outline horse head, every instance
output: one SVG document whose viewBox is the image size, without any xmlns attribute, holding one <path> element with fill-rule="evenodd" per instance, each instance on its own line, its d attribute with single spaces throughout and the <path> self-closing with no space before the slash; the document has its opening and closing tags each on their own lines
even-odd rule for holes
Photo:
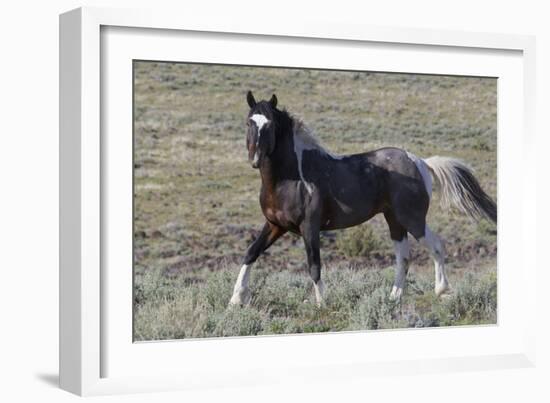
<svg viewBox="0 0 550 403">
<path fill-rule="evenodd" d="M 269 101 L 263 100 L 257 103 L 251 91 L 247 92 L 247 102 L 250 108 L 247 118 L 247 130 L 246 141 L 248 153 L 248 158 L 251 163 L 253 168 L 259 168 L 262 160 L 273 152 L 276 140 L 275 135 L 275 122 L 274 122 L 277 103 L 277 98 L 274 93 Z"/>
</svg>

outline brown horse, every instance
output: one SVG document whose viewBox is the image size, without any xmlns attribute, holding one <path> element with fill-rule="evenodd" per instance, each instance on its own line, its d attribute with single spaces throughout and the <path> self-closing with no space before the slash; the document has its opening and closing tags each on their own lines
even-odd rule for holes
<svg viewBox="0 0 550 403">
<path fill-rule="evenodd" d="M 254 168 L 259 168 L 261 179 L 260 205 L 266 220 L 260 235 L 248 248 L 230 302 L 232 304 L 248 304 L 251 294 L 248 285 L 251 266 L 262 253 L 287 231 L 302 235 L 304 241 L 310 275 L 313 280 L 317 305 L 322 303 L 324 286 L 321 278 L 320 243 L 320 231 L 342 229 L 363 223 L 379 213 L 383 214 L 388 224 L 397 262 L 394 285 L 391 291 L 391 298 L 400 299 L 404 288 L 409 258 L 409 233 L 427 247 L 435 263 L 435 293 L 440 296 L 449 286 L 444 265 L 444 251 L 441 240 L 425 223 L 432 192 L 432 176 L 440 185 L 444 207 L 453 205 L 469 216 L 477 219 L 485 217 L 497 222 L 497 210 L 495 202 L 485 193 L 469 168 L 457 159 L 438 157 L 422 159 L 399 148 L 384 148 L 360 154 L 336 156 L 324 149 L 305 125 L 285 111 L 277 109 L 277 99 L 275 95 L 268 101 L 257 102 L 249 90 L 247 100 L 250 109 L 247 119 L 248 129 L 246 139 L 249 160 Z"/>
</svg>

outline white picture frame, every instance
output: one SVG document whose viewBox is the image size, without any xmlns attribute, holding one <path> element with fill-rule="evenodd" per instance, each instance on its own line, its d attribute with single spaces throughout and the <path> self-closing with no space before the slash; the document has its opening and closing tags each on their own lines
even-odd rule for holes
<svg viewBox="0 0 550 403">
<path fill-rule="evenodd" d="M 524 367 L 532 366 L 535 358 L 534 288 L 528 289 L 525 279 L 536 277 L 535 244 L 525 234 L 536 233 L 536 211 L 527 208 L 534 198 L 533 191 L 513 194 L 499 181 L 499 215 L 499 265 L 520 262 L 522 271 L 499 277 L 499 322 L 497 326 L 469 328 L 273 337 L 260 337 L 135 344 L 127 337 L 129 317 L 123 317 L 131 301 L 112 306 L 111 292 L 121 289 L 121 295 L 128 295 L 124 277 L 112 277 L 105 269 L 110 251 L 105 239 L 105 227 L 119 227 L 112 215 L 104 214 L 109 202 L 111 176 L 127 180 L 127 171 L 117 171 L 108 158 L 118 151 L 126 155 L 124 138 L 117 144 L 111 142 L 109 117 L 116 107 L 121 130 L 127 133 L 127 114 L 131 112 L 127 90 L 106 79 L 107 74 L 126 74 L 125 61 L 155 46 L 158 60 L 174 60 L 170 50 L 189 32 L 196 41 L 207 37 L 215 41 L 237 38 L 275 47 L 297 45 L 304 49 L 318 43 L 333 50 L 353 48 L 355 52 L 364 52 L 367 45 L 396 52 L 393 59 L 410 51 L 425 55 L 431 66 L 419 64 L 400 70 L 432 73 L 461 74 L 468 73 L 469 63 L 456 63 L 472 54 L 471 75 L 490 75 L 494 71 L 502 71 L 505 83 L 500 87 L 510 102 L 499 103 L 499 174 L 517 175 L 524 188 L 535 189 L 536 177 L 512 173 L 501 154 L 517 149 L 525 162 L 534 154 L 534 38 L 527 36 L 360 26 L 302 20 L 298 23 L 240 21 L 238 17 L 221 20 L 207 20 L 150 10 L 114 10 L 98 8 L 80 8 L 60 16 L 60 386 L 78 395 L 90 395 L 288 382 L 307 379 L 337 381 L 371 375 Z M 503 229 L 502 211 L 506 212 L 506 202 L 510 208 L 520 208 L 521 219 Z M 444 340 L 464 340 L 464 349 L 435 350 L 431 355 L 428 345 L 441 346 Z M 221 52 L 207 59 L 212 62 L 243 63 L 243 57 Z M 414 355 L 404 349 L 390 347 L 404 340 L 427 348 Z M 307 67 L 327 67 L 330 62 L 313 57 L 298 64 Z M 504 299 L 515 284 L 521 297 L 513 307 Z M 379 347 L 358 354 L 351 348 L 366 342 Z M 501 109 L 517 114 L 513 121 L 500 121 Z M 142 35 L 139 50 L 131 46 L 131 36 Z M 237 360 L 244 350 L 251 355 L 248 362 Z M 449 58 L 435 58 L 430 52 L 444 52 Z M 284 356 L 287 350 L 300 351 L 302 355 Z M 258 59 L 255 63 L 273 65 L 270 59 Z M 514 252 L 505 247 L 514 241 L 518 245 Z M 341 65 L 329 65 L 335 68 L 351 65 L 349 58 Z M 491 59 L 502 61 L 502 67 L 490 64 Z M 203 60 L 198 52 L 192 61 Z M 336 353 L 336 346 L 349 346 Z M 268 357 L 263 363 L 253 357 Z M 382 71 L 392 71 L 381 63 Z M 189 42 L 188 52 L 196 48 Z M 187 359 L 170 360 L 170 356 Z"/>
</svg>

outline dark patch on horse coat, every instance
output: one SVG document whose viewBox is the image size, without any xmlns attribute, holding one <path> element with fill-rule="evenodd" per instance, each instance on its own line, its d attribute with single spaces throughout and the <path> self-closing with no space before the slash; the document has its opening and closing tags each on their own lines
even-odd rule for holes
<svg viewBox="0 0 550 403">
<path fill-rule="evenodd" d="M 261 144 L 263 140 L 269 141 L 269 136 L 262 132 L 259 147 L 273 148 L 271 153 L 262 155 L 260 165 L 262 184 L 260 195 L 260 204 L 264 215 L 270 223 L 286 230 L 301 234 L 300 228 L 309 208 L 315 208 L 320 230 L 341 229 L 357 225 L 368 220 L 378 213 L 385 213 L 393 215 L 398 223 L 418 239 L 424 235 L 425 219 L 429 203 L 429 196 L 418 168 L 405 151 L 397 148 L 384 148 L 370 152 L 339 157 L 334 157 L 322 149 L 303 149 L 302 154 L 302 175 L 312 191 L 310 194 L 299 173 L 297 157 L 294 148 L 293 118 L 286 112 L 271 108 L 268 102 L 262 101 L 250 110 L 249 117 L 259 112 L 275 123 L 273 127 L 275 144 Z"/>
<path fill-rule="evenodd" d="M 408 249 L 407 243 L 401 244 L 410 232 L 417 240 L 427 235 L 426 218 L 430 200 L 431 182 L 425 170 L 429 169 L 451 202 L 473 217 L 484 216 L 496 222 L 496 204 L 486 195 L 468 167 L 458 160 L 438 157 L 421 160 L 398 148 L 388 147 L 364 153 L 335 157 L 318 145 L 299 121 L 295 121 L 286 111 L 277 109 L 277 99 L 275 95 L 268 101 L 256 102 L 251 92 L 247 93 L 247 101 L 249 105 L 247 143 L 248 155 L 253 167 L 260 169 L 261 180 L 260 203 L 266 222 L 259 237 L 249 246 L 244 261 L 245 266 L 252 263 L 272 244 L 288 230 L 303 236 L 310 276 L 315 283 L 316 297 L 319 303 L 322 297 L 320 249 L 320 231 L 342 229 L 363 223 L 379 213 L 384 213 L 393 241 L 398 241 L 398 269 L 406 273 L 408 265 L 408 251 L 404 257 L 402 248 Z M 448 288 L 443 265 L 444 259 L 440 238 L 430 231 L 428 246 L 436 264 L 436 295 Z M 402 291 L 404 278 L 397 272 L 394 289 Z M 255 114 L 262 114 L 266 119 L 250 119 Z M 236 300 L 242 300 L 238 292 Z"/>
</svg>

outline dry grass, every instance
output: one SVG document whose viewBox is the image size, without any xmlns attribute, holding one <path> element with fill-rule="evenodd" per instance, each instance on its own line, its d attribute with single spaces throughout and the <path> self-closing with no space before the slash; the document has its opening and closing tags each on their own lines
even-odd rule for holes
<svg viewBox="0 0 550 403">
<path fill-rule="evenodd" d="M 265 265 L 259 265 L 252 276 L 252 300 L 250 305 L 245 307 L 228 307 L 227 303 L 231 294 L 237 271 L 233 265 L 221 265 L 217 271 L 210 274 L 207 281 L 189 287 L 181 278 L 166 282 L 161 271 L 148 272 L 136 286 L 140 301 L 137 305 L 135 329 L 135 339 L 140 340 L 155 340 L 194 337 L 239 336 L 251 335 L 387 329 L 405 327 L 422 327 L 496 323 L 496 272 L 489 268 L 478 273 L 453 272 L 451 278 L 454 288 L 453 292 L 441 298 L 436 298 L 433 292 L 432 274 L 425 271 L 410 274 L 406 295 L 399 304 L 388 299 L 388 291 L 391 287 L 393 276 L 393 268 L 360 270 L 347 267 L 325 267 L 324 276 L 326 291 L 324 304 L 319 308 L 313 302 L 313 292 L 311 283 L 305 275 L 288 271 L 271 272 Z"/>
<path fill-rule="evenodd" d="M 389 284 L 379 282 L 380 289 L 369 288 L 360 300 L 342 298 L 342 306 L 332 315 L 340 325 L 321 326 L 313 304 L 298 303 L 287 309 L 289 316 L 278 315 L 255 304 L 238 312 L 225 310 L 232 290 L 223 288 L 234 281 L 240 260 L 264 221 L 258 204 L 259 176 L 246 161 L 245 141 L 246 91 L 252 88 L 257 98 L 267 98 L 275 91 L 281 106 L 302 117 L 329 149 L 336 153 L 360 152 L 382 146 L 399 146 L 423 157 L 442 155 L 460 158 L 468 162 L 490 195 L 496 196 L 496 79 L 394 74 L 318 71 L 140 62 L 135 64 L 135 250 L 135 334 L 139 340 L 253 333 L 340 330 L 360 327 L 371 328 L 375 322 L 386 327 L 416 326 L 419 322 L 393 315 L 392 307 L 372 323 L 374 301 L 383 301 Z M 430 226 L 444 238 L 448 254 L 448 265 L 456 292 L 468 272 L 476 279 L 495 279 L 496 255 L 496 227 L 486 222 L 474 223 L 461 215 L 439 210 L 437 199 L 432 202 L 428 219 Z M 383 218 L 376 218 L 356 229 L 323 234 L 322 255 L 328 277 L 337 269 L 359 281 L 373 281 L 375 274 L 393 264 L 391 244 Z M 302 240 L 288 234 L 275 244 L 254 269 L 253 288 L 263 298 L 271 298 L 271 306 L 286 306 L 284 294 L 265 294 L 268 283 L 289 291 L 288 282 L 301 284 L 300 298 L 310 299 Z M 468 307 L 440 305 L 431 300 L 432 266 L 425 252 L 414 243 L 411 273 L 420 281 L 427 281 L 423 288 L 422 323 L 443 324 L 494 322 L 495 315 L 464 315 Z M 440 309 L 461 313 L 460 318 L 445 323 Z M 215 285 L 220 294 L 214 298 L 205 293 Z M 407 307 L 411 312 L 419 309 L 416 303 Z M 475 302 L 462 298 L 461 306 Z M 439 319 L 427 320 L 429 312 Z"/>
</svg>

